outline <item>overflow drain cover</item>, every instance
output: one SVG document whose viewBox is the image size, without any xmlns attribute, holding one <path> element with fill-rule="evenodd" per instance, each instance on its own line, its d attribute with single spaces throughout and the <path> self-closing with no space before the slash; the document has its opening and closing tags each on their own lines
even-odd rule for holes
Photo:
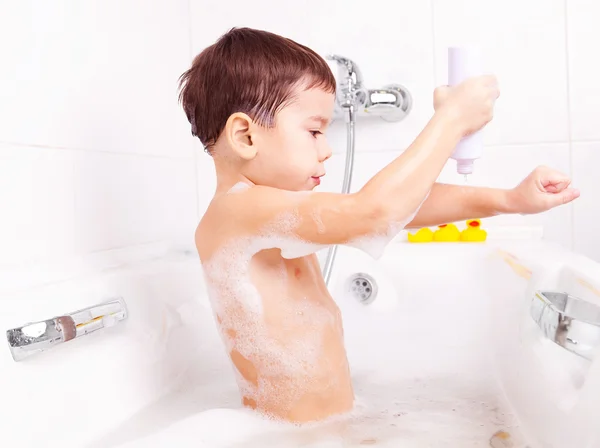
<svg viewBox="0 0 600 448">
<path fill-rule="evenodd" d="M 347 280 L 347 286 L 349 293 L 357 299 L 361 303 L 367 305 L 371 303 L 375 300 L 377 293 L 377 284 L 372 276 L 364 273 L 355 273 Z"/>
</svg>

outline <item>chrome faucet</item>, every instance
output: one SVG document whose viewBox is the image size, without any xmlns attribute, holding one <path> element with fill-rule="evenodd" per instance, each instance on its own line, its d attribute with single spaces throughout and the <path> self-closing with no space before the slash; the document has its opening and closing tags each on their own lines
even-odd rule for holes
<svg viewBox="0 0 600 448">
<path fill-rule="evenodd" d="M 588 360 L 593 360 L 594 356 L 600 345 L 600 310 L 599 306 L 562 292 L 544 291 L 536 291 L 532 299 L 530 310 L 530 315 L 540 328 L 544 336 L 561 347 Z"/>
<path fill-rule="evenodd" d="M 353 81 L 357 88 L 362 88 L 362 75 L 356 63 L 348 58 L 336 54 L 332 54 L 327 56 L 328 59 L 336 61 L 340 67 L 341 70 L 345 70 L 348 77 L 352 78 L 354 75 L 354 79 Z"/>
<path fill-rule="evenodd" d="M 343 56 L 332 54 L 325 57 L 330 60 L 336 61 L 338 68 L 338 86 L 336 94 L 336 104 L 342 108 L 353 108 L 360 115 L 362 111 L 367 115 L 379 116 L 387 121 L 399 121 L 406 117 L 412 108 L 412 97 L 406 88 L 398 84 L 391 84 L 378 89 L 368 89 L 364 87 L 363 76 L 356 62 Z"/>
<path fill-rule="evenodd" d="M 19 361 L 34 354 L 51 348 L 58 344 L 63 343 L 115 324 L 127 318 L 127 310 L 123 298 L 116 298 L 97 305 L 79 310 L 72 313 L 33 323 L 29 323 L 17 328 L 7 330 L 7 339 L 12 356 L 15 361 Z"/>
<path fill-rule="evenodd" d="M 363 80 L 362 75 L 356 63 L 348 58 L 338 55 L 333 54 L 327 56 L 327 59 L 336 61 L 338 65 L 338 77 L 340 82 L 338 83 L 337 96 L 338 103 L 341 107 L 360 106 L 365 104 L 366 94 L 363 89 Z"/>
</svg>

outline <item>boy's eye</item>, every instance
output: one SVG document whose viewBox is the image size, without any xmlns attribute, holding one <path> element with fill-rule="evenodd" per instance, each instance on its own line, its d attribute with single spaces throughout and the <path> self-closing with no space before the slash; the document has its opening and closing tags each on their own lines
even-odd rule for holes
<svg viewBox="0 0 600 448">
<path fill-rule="evenodd" d="M 313 130 L 309 131 L 313 136 L 314 137 L 315 137 L 316 139 L 317 135 L 322 134 L 321 131 L 317 130 Z"/>
</svg>

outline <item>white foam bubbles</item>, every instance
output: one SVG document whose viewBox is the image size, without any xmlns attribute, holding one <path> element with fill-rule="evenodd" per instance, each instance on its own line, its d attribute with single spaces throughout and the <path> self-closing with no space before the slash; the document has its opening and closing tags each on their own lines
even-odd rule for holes
<svg viewBox="0 0 600 448">
<path fill-rule="evenodd" d="M 301 217 L 297 211 L 289 211 L 281 214 L 275 217 L 272 222 L 265 226 L 259 236 L 255 237 L 252 246 L 255 254 L 262 250 L 273 249 L 277 249 L 281 250 L 281 256 L 286 259 L 291 259 L 303 257 L 317 252 L 328 245 L 319 244 L 308 242 L 298 237 L 295 233 L 301 222 Z"/>
<path fill-rule="evenodd" d="M 278 215 L 255 236 L 240 237 L 230 241 L 214 253 L 210 260 L 203 264 L 211 304 L 218 321 L 221 337 L 230 355 L 235 351 L 242 357 L 247 366 L 242 373 L 236 369 L 239 387 L 244 397 L 272 408 L 283 409 L 290 406 L 304 394 L 316 377 L 323 378 L 323 370 L 325 362 L 321 362 L 323 345 L 323 330 L 333 324 L 328 321 L 332 317 L 315 301 L 287 297 L 287 276 L 284 266 L 275 277 L 272 270 L 267 276 L 268 285 L 260 292 L 254 284 L 250 274 L 250 267 L 254 256 L 260 252 L 279 248 L 282 258 L 293 259 L 314 253 L 327 246 L 304 241 L 297 236 L 296 231 L 304 218 L 296 210 Z M 387 245 L 415 216 L 418 210 L 401 223 L 392 223 L 384 234 L 367 236 L 348 243 L 374 257 L 379 258 Z M 263 304 L 265 299 L 264 294 L 282 294 L 276 299 L 281 315 L 277 316 L 280 327 L 275 330 L 266 320 Z M 313 219 L 319 232 L 327 232 L 317 209 L 308 219 Z M 297 328 L 299 337 L 291 338 L 285 336 L 291 328 Z M 334 367 L 328 367 L 332 369 L 331 378 L 335 377 Z M 248 188 L 245 184 L 235 184 L 242 188 Z"/>
<path fill-rule="evenodd" d="M 235 351 L 251 364 L 254 373 L 244 372 L 247 376 L 236 370 L 238 385 L 243 396 L 260 404 L 264 407 L 282 409 L 289 407 L 304 394 L 311 380 L 320 373 L 318 362 L 321 357 L 323 330 L 330 316 L 316 303 L 308 298 L 304 300 L 292 299 L 284 295 L 277 299 L 281 331 L 273 331 L 272 324 L 267 324 L 263 307 L 264 297 L 254 284 L 250 275 L 250 267 L 253 257 L 261 251 L 280 248 L 283 258 L 296 258 L 316 251 L 320 246 L 307 244 L 293 236 L 293 229 L 297 226 L 298 216 L 292 213 L 280 216 L 257 237 L 242 237 L 231 241 L 216 252 L 204 265 L 204 273 L 213 310 L 218 320 L 221 337 L 229 353 Z M 287 289 L 287 274 L 282 260 L 281 268 L 275 277 L 270 271 L 269 288 L 262 294 L 284 294 Z M 294 329 L 303 336 L 289 339 L 285 333 Z"/>
<path fill-rule="evenodd" d="M 326 233 L 326 228 L 322 220 L 321 215 L 321 211 L 320 209 L 316 209 L 312 212 L 311 216 L 315 223 L 317 227 L 317 233 L 322 234 Z"/>
<path fill-rule="evenodd" d="M 348 242 L 348 246 L 350 246 L 361 250 L 375 259 L 379 259 L 383 254 L 386 248 L 393 239 L 414 219 L 424 203 L 429 196 L 430 192 L 429 192 L 418 206 L 415 211 L 403 220 L 395 222 L 391 222 L 385 232 L 375 233 L 358 238 Z"/>
<path fill-rule="evenodd" d="M 239 192 L 244 191 L 250 188 L 250 185 L 246 183 L 242 182 L 239 182 L 235 184 L 228 190 L 228 193 L 235 193 Z"/>
</svg>

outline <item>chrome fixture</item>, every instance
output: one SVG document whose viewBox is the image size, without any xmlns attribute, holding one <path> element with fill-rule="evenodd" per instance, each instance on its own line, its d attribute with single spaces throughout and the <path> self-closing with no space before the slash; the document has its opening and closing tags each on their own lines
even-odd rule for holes
<svg viewBox="0 0 600 448">
<path fill-rule="evenodd" d="M 408 114 L 412 107 L 412 98 L 408 90 L 403 86 L 396 84 L 385 85 L 382 89 L 371 89 L 367 91 L 367 100 L 364 106 L 364 110 L 367 114 L 381 117 L 384 121 L 395 122 L 403 120 Z"/>
<path fill-rule="evenodd" d="M 29 323 L 17 328 L 11 329 L 6 332 L 10 350 L 14 360 L 19 361 L 31 355 L 51 348 L 58 344 L 80 337 L 106 327 L 110 327 L 127 318 L 127 310 L 123 298 L 115 298 L 97 305 L 79 310 L 72 313 L 33 323 Z"/>
<path fill-rule="evenodd" d="M 390 85 L 381 89 L 369 90 L 364 87 L 361 71 L 355 62 L 345 57 L 338 55 L 328 55 L 327 59 L 336 61 L 338 66 L 338 75 L 336 97 L 336 109 L 342 112 L 346 118 L 347 130 L 347 144 L 345 170 L 341 193 L 346 194 L 350 192 L 353 171 L 355 142 L 355 128 L 356 114 L 362 112 L 369 115 L 378 116 L 387 121 L 394 122 L 399 121 L 406 117 L 412 108 L 412 98 L 407 89 L 399 85 Z M 334 245 L 329 248 L 323 271 L 325 282 L 328 286 L 330 279 L 338 247 Z"/>
<path fill-rule="evenodd" d="M 366 103 L 366 93 L 363 87 L 363 82 L 362 75 L 357 65 L 351 60 L 342 56 L 336 55 L 328 55 L 327 59 L 336 61 L 338 65 L 338 76 L 336 97 L 337 103 L 341 108 L 360 105 Z"/>
<path fill-rule="evenodd" d="M 349 277 L 346 285 L 347 291 L 361 303 L 367 305 L 373 302 L 376 298 L 378 291 L 378 287 L 374 278 L 368 274 L 364 273 L 356 273 Z"/>
<path fill-rule="evenodd" d="M 594 353 L 600 345 L 600 306 L 591 303 L 562 292 L 536 291 L 532 300 L 530 311 L 531 316 L 541 329 L 544 336 L 565 349 L 589 360 L 593 359 Z"/>
<path fill-rule="evenodd" d="M 338 66 L 338 88 L 336 94 L 336 104 L 338 112 L 352 105 L 358 115 L 365 115 L 378 116 L 387 121 L 395 122 L 400 121 L 406 117 L 412 108 L 412 97 L 407 89 L 399 84 L 390 84 L 378 89 L 369 89 L 365 87 L 361 71 L 355 62 L 345 57 L 337 55 L 328 55 L 328 59 L 336 61 Z"/>
</svg>

